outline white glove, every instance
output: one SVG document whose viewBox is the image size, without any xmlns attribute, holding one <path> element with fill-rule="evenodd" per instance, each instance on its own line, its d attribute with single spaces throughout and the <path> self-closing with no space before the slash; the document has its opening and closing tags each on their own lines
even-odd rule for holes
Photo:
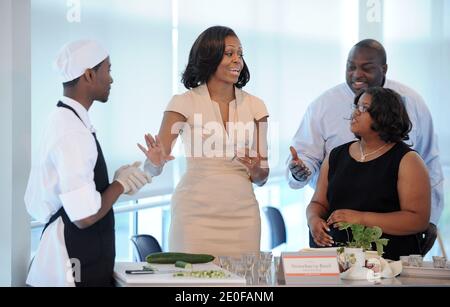
<svg viewBox="0 0 450 307">
<path fill-rule="evenodd" d="M 123 186 L 124 190 L 123 194 L 133 195 L 138 191 L 146 184 L 151 182 L 151 177 L 138 168 L 141 164 L 141 162 L 136 162 L 131 165 L 127 165 L 123 166 L 116 171 L 114 177 L 114 181 L 118 182 Z"/>
</svg>

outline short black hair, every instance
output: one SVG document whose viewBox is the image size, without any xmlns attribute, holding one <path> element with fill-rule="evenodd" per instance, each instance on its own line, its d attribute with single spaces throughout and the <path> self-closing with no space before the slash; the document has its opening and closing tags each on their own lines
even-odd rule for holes
<svg viewBox="0 0 450 307">
<path fill-rule="evenodd" d="M 381 139 L 386 142 L 395 143 L 405 140 L 409 140 L 409 135 L 408 135 L 412 128 L 412 124 L 409 117 L 402 97 L 396 92 L 394 90 L 381 87 L 373 87 L 364 90 L 355 97 L 354 104 L 357 105 L 362 95 L 367 94 L 371 96 L 371 104 L 368 111 L 373 121 L 371 128 L 376 132 L 378 132 Z"/>
<path fill-rule="evenodd" d="M 81 76 L 73 80 L 63 83 L 63 87 L 65 88 L 69 88 L 73 87 L 77 84 L 81 77 Z M 98 71 L 102 64 L 105 60 L 104 60 L 92 68 L 94 71 Z"/>
<path fill-rule="evenodd" d="M 377 54 L 380 59 L 382 65 L 386 65 L 387 63 L 387 55 L 384 47 L 379 41 L 372 39 L 366 39 L 357 43 L 354 47 L 355 48 L 365 48 L 370 49 L 376 51 Z"/>
<path fill-rule="evenodd" d="M 222 60 L 225 49 L 225 38 L 228 36 L 232 36 L 237 37 L 234 31 L 230 28 L 222 26 L 214 26 L 205 30 L 195 41 L 190 51 L 188 63 L 186 68 L 182 75 L 181 81 L 187 89 L 195 88 L 207 82 L 216 71 L 218 66 Z M 244 60 L 244 66 L 239 77 L 238 82 L 234 85 L 238 88 L 244 87 L 250 79 L 250 72 Z"/>
</svg>

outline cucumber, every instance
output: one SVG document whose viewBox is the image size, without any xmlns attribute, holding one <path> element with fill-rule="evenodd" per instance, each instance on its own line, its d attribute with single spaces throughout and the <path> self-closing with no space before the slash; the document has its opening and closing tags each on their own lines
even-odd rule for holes
<svg viewBox="0 0 450 307">
<path fill-rule="evenodd" d="M 193 268 L 192 264 L 184 261 L 176 261 L 175 263 L 175 267 L 177 267 L 187 269 L 191 269 Z"/>
<path fill-rule="evenodd" d="M 182 261 L 187 262 L 192 264 L 201 263 L 207 263 L 213 261 L 215 257 L 211 255 L 205 254 L 192 254 L 188 253 L 166 252 L 161 252 L 157 253 L 153 253 L 147 256 L 145 260 L 149 263 L 168 264 L 174 264 L 178 261 Z"/>
</svg>

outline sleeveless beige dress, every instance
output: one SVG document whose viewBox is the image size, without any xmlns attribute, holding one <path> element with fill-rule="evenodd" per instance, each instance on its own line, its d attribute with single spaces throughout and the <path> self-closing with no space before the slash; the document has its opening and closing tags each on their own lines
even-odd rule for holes
<svg viewBox="0 0 450 307">
<path fill-rule="evenodd" d="M 254 193 L 252 184 L 245 168 L 233 158 L 235 148 L 243 143 L 247 146 L 253 146 L 256 132 L 254 121 L 268 116 L 267 110 L 262 100 L 236 88 L 236 101 L 230 102 L 229 117 L 235 123 L 238 130 L 243 127 L 253 127 L 253 131 L 244 134 L 241 138 L 228 135 L 229 131 L 225 130 L 218 105 L 211 101 L 206 84 L 180 95 L 174 96 L 166 110 L 180 113 L 188 119 L 185 125 L 180 131 L 187 159 L 187 169 L 176 188 L 172 197 L 171 210 L 171 222 L 169 234 L 169 250 L 175 252 L 205 253 L 217 256 L 222 255 L 236 256 L 246 253 L 259 251 L 261 230 L 259 206 Z"/>
</svg>

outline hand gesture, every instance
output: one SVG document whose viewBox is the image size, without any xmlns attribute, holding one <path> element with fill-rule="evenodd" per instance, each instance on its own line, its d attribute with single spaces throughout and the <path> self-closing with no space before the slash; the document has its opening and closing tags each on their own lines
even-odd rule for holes
<svg viewBox="0 0 450 307">
<path fill-rule="evenodd" d="M 174 159 L 174 157 L 170 155 L 167 155 L 157 134 L 155 138 L 150 134 L 146 134 L 145 137 L 147 148 L 146 148 L 140 144 L 137 144 L 138 146 L 146 156 L 149 161 L 154 165 L 158 167 L 164 165 L 166 162 Z"/>
<path fill-rule="evenodd" d="M 306 167 L 302 160 L 299 158 L 297 152 L 294 147 L 291 146 L 290 149 L 292 155 L 292 159 L 289 164 L 289 168 L 294 178 L 298 181 L 306 181 L 307 179 L 311 174 L 311 172 L 308 167 Z"/>
<path fill-rule="evenodd" d="M 251 176 L 257 173 L 261 168 L 261 156 L 255 152 L 250 153 L 249 149 L 245 149 L 245 151 L 236 152 L 236 160 L 242 164 L 247 170 L 250 176 Z"/>
</svg>

